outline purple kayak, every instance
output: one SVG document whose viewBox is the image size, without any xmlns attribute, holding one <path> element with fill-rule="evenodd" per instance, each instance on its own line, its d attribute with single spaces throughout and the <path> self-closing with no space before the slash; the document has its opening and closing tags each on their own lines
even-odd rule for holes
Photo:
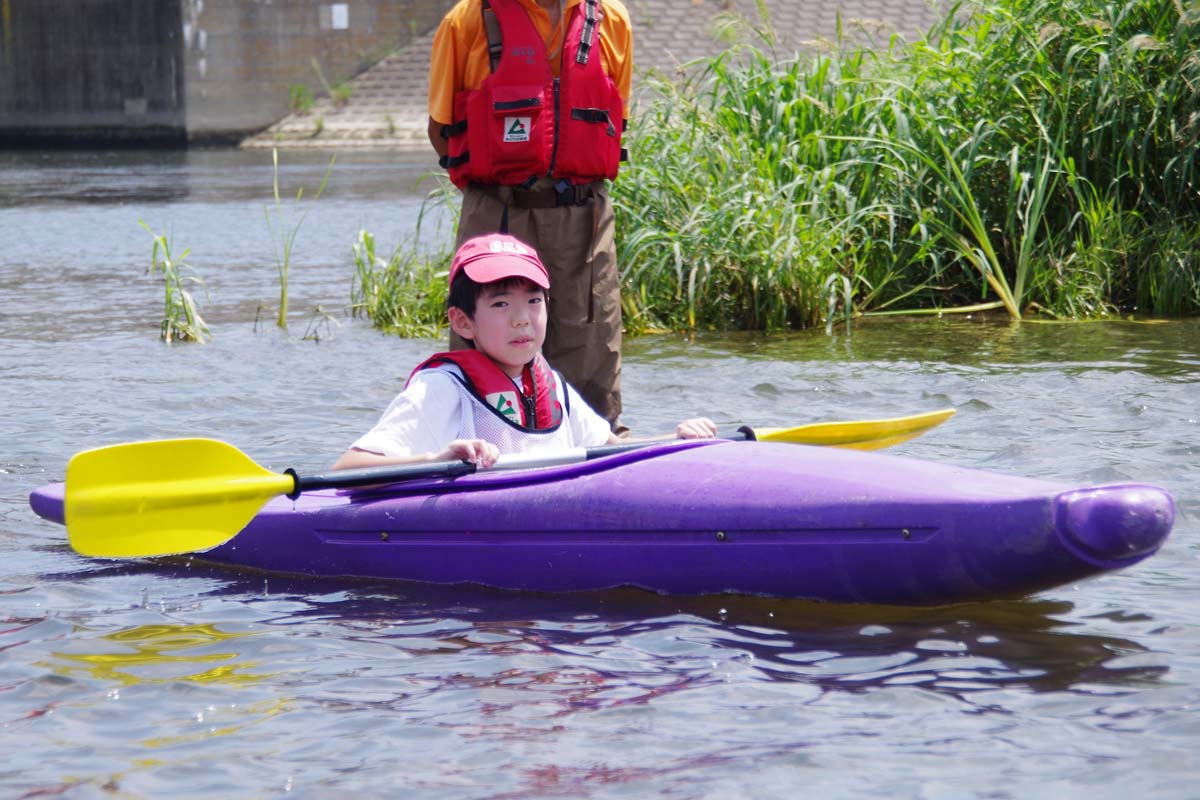
<svg viewBox="0 0 1200 800">
<path fill-rule="evenodd" d="M 737 593 L 843 602 L 938 604 L 1024 595 L 1139 562 L 1156 552 L 1171 531 L 1175 506 L 1169 493 L 1149 485 L 1123 484 L 1083 488 L 876 453 L 789 444 L 718 442 L 655 446 L 568 466 L 405 482 L 368 490 L 323 490 L 270 500 L 240 534 L 196 557 L 219 564 L 322 576 L 353 576 L 544 591 L 594 590 L 631 585 L 667 594 Z M 63 522 L 63 483 L 35 489 L 29 501 L 37 514 Z"/>
</svg>

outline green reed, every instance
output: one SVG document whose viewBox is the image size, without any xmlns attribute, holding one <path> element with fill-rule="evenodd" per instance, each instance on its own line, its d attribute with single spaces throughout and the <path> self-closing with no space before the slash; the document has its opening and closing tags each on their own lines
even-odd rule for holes
<svg viewBox="0 0 1200 800">
<path fill-rule="evenodd" d="M 447 279 L 453 254 L 453 230 L 448 235 L 441 229 L 440 220 L 457 220 L 459 193 L 444 175 L 438 175 L 436 186 L 422 203 L 414 233 L 407 241 L 398 245 L 386 259 L 378 252 L 374 236 L 361 229 L 352 248 L 355 270 L 351 291 L 351 312 L 353 316 L 365 315 L 378 328 L 406 337 L 439 337 L 446 324 Z M 435 220 L 433 238 L 439 243 L 431 247 L 424 244 L 431 217 Z"/>
<path fill-rule="evenodd" d="M 743 47 L 697 63 L 684 81 L 659 81 L 631 124 L 631 161 L 614 185 L 627 317 L 632 331 L 656 327 L 779 328 L 829 321 L 848 281 L 856 312 L 993 307 L 997 303 L 1015 318 L 1033 310 L 1064 317 L 1095 316 L 1131 308 L 1156 313 L 1193 313 L 1200 310 L 1200 174 L 1200 11 L 1160 0 L 1130 0 L 1120 6 L 1094 0 L 999 0 L 969 13 L 958 7 L 921 40 L 874 49 L 846 45 L 791 62 L 780 62 L 755 47 Z"/>
<path fill-rule="evenodd" d="M 295 241 L 304 221 L 311 209 L 311 205 L 305 207 L 294 222 L 290 222 L 281 199 L 279 187 L 278 149 L 272 148 L 274 207 L 264 206 L 264 213 L 271 238 L 276 261 L 280 292 L 275 324 L 280 328 L 287 328 L 288 324 L 287 320 L 289 300 L 288 289 L 292 254 Z M 334 155 L 327 167 L 320 185 L 311 199 L 313 203 L 320 197 L 327 185 L 336 159 Z M 294 200 L 294 206 L 299 207 L 303 201 L 304 187 L 299 187 Z"/>
<path fill-rule="evenodd" d="M 139 224 L 153 237 L 151 264 L 147 271 L 152 276 L 162 274 L 164 289 L 164 306 L 163 317 L 160 327 L 160 339 L 168 344 L 177 341 L 191 341 L 203 343 L 211 337 L 208 327 L 199 313 L 194 297 L 186 287 L 190 285 L 204 286 L 203 279 L 187 273 L 191 271 L 185 261 L 191 250 L 187 249 L 177 256 L 173 254 L 169 236 L 156 235 L 144 221 L 139 220 Z"/>
<path fill-rule="evenodd" d="M 361 229 L 353 249 L 356 272 L 351 299 L 352 315 L 366 315 L 376 327 L 406 337 L 420 337 L 433 338 L 439 335 L 445 319 L 446 283 L 451 255 L 449 251 L 432 258 L 420 254 L 415 248 L 399 246 L 385 259 L 377 254 L 374 236 Z"/>
</svg>

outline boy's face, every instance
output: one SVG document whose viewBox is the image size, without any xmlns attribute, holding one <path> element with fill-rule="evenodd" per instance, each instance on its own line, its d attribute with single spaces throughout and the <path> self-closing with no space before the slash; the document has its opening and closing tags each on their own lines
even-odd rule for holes
<svg viewBox="0 0 1200 800">
<path fill-rule="evenodd" d="M 476 349 L 491 358 L 511 377 L 518 378 L 524 367 L 540 350 L 545 339 L 547 316 L 545 290 L 529 281 L 521 280 L 503 285 L 498 283 L 484 286 L 477 300 L 473 319 L 460 309 L 451 307 L 449 315 L 452 328 L 462 338 L 472 340 Z"/>
</svg>

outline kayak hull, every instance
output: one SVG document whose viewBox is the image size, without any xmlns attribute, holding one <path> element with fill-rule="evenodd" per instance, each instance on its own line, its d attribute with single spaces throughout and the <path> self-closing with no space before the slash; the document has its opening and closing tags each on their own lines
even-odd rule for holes
<svg viewBox="0 0 1200 800">
<path fill-rule="evenodd" d="M 1082 488 L 881 454 L 784 444 L 723 442 L 654 447 L 565 467 L 411 482 L 352 492 L 326 490 L 270 500 L 243 532 L 200 557 L 221 564 L 324 576 L 354 576 L 543 591 L 596 590 L 629 585 L 669 594 L 739 593 L 845 602 L 939 604 L 1027 594 L 1135 563 L 1155 553 L 1174 523 L 1174 500 L 1160 488 L 1135 483 Z M 62 487 L 52 485 L 34 491 L 30 503 L 39 515 L 62 522 Z"/>
</svg>

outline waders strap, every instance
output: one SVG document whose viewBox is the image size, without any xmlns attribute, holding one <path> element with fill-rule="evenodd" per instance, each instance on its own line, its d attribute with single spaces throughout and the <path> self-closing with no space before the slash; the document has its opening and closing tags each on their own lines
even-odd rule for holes
<svg viewBox="0 0 1200 800">
<path fill-rule="evenodd" d="M 474 186 L 506 207 L 510 206 L 520 209 L 531 209 L 586 205 L 591 200 L 602 183 L 571 184 L 569 180 L 561 179 L 554 186 L 541 189 L 528 189 L 523 186 L 504 186 L 492 184 L 474 183 Z"/>
<path fill-rule="evenodd" d="M 501 30 L 495 13 L 492 9 L 489 0 L 482 0 L 481 8 L 488 46 L 490 69 L 494 74 L 499 64 L 503 50 Z"/>
</svg>

